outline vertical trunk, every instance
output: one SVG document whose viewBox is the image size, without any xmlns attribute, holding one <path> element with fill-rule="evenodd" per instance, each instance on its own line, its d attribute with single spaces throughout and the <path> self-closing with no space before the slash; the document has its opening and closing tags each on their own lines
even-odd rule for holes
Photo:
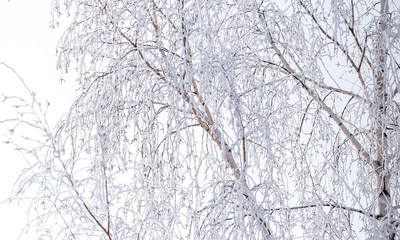
<svg viewBox="0 0 400 240">
<path fill-rule="evenodd" d="M 377 207 L 377 214 L 383 221 L 388 215 L 389 208 L 391 204 L 391 197 L 389 185 L 390 175 L 387 168 L 389 159 L 387 157 L 387 137 L 385 120 L 387 96 L 386 89 L 386 79 L 385 75 L 387 54 L 387 46 L 385 36 L 385 31 L 387 28 L 388 0 L 380 0 L 381 8 L 380 13 L 381 15 L 378 24 L 377 34 L 374 40 L 375 67 L 374 68 L 375 90 L 375 100 L 376 118 L 375 122 L 376 164 L 378 166 L 375 171 L 376 181 Z"/>
</svg>

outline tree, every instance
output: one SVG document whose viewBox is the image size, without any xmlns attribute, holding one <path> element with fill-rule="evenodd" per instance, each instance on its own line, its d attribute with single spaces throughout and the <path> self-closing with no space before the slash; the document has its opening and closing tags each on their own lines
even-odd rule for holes
<svg viewBox="0 0 400 240">
<path fill-rule="evenodd" d="M 320 239 L 374 238 L 399 239 L 399 157 L 399 80 L 400 38 L 399 8 L 394 1 L 321 1 L 301 0 L 285 2 L 260 0 L 249 1 L 161 1 L 65 0 L 63 6 L 55 0 L 53 4 L 54 25 L 62 13 L 72 14 L 71 24 L 60 41 L 58 66 L 66 71 L 74 67 L 79 74 L 79 96 L 53 131 L 45 123 L 45 112 L 32 93 L 33 104 L 19 104 L 18 112 L 30 111 L 34 119 L 18 118 L 13 120 L 12 132 L 27 123 L 45 133 L 43 138 L 34 137 L 35 145 L 13 142 L 31 162 L 30 168 L 21 176 L 15 192 L 16 197 L 30 189 L 36 189 L 32 204 L 36 212 L 35 222 L 43 237 L 70 239 L 157 239 L 227 239 L 238 238 L 261 239 L 289 239 L 297 237 Z"/>
</svg>

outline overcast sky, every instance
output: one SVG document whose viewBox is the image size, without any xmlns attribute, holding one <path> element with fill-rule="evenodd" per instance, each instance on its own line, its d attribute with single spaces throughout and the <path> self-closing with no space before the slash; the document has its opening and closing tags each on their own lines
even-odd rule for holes
<svg viewBox="0 0 400 240">
<path fill-rule="evenodd" d="M 73 79 L 69 79 L 66 84 L 59 84 L 60 72 L 56 70 L 56 46 L 63 29 L 49 29 L 51 18 L 51 0 L 42 0 L 38 1 L 28 0 L 0 0 L 0 61 L 14 68 L 32 90 L 36 92 L 41 99 L 50 101 L 50 120 L 53 125 L 63 112 L 67 111 L 74 97 L 74 90 L 76 86 Z M 0 203 L 8 198 L 10 194 L 15 181 L 24 167 L 24 162 L 20 155 L 0 142 L 1 165 L 0 170 Z M 7 202 L 0 204 L 0 225 L 1 239 L 17 239 L 23 227 L 26 223 L 28 203 L 15 203 L 10 204 Z M 0 64 L 0 94 L 26 96 L 26 92 L 17 77 L 8 69 Z M 0 119 L 3 119 L 9 115 L 0 105 Z M 3 133 L 7 130 L 0 126 L 0 141 L 4 141 Z"/>
</svg>

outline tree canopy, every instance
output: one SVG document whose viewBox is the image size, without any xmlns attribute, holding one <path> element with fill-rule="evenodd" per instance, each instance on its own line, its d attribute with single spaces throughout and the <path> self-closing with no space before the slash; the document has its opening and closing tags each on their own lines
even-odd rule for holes
<svg viewBox="0 0 400 240">
<path fill-rule="evenodd" d="M 35 226 L 44 239 L 159 239 L 291 239 L 298 237 L 308 239 L 351 239 L 366 238 L 399 239 L 400 179 L 399 110 L 400 27 L 399 4 L 394 1 L 330 1 L 294 0 L 290 1 L 256 0 L 251 1 L 161 0 L 54 0 L 52 6 L 54 27 L 62 14 L 68 14 L 71 23 L 58 44 L 59 69 L 77 71 L 80 88 L 76 99 L 54 129 L 46 125 L 44 107 L 33 97 L 16 110 L 22 113 L 33 113 L 29 119 L 23 116 L 13 119 L 12 129 L 16 131 L 24 124 L 39 130 L 30 144 L 13 142 L 30 162 L 29 169 L 21 175 L 15 190 L 15 198 L 29 189 L 35 190 L 32 202 Z"/>
</svg>

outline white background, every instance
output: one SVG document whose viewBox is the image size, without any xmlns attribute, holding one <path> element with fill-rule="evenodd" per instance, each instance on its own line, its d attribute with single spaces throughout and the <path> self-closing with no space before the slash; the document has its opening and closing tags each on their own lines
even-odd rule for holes
<svg viewBox="0 0 400 240">
<path fill-rule="evenodd" d="M 0 0 L 0 61 L 14 68 L 32 90 L 36 92 L 39 98 L 43 100 L 49 100 L 50 104 L 49 113 L 50 122 L 53 126 L 59 117 L 68 110 L 75 95 L 74 90 L 76 86 L 74 79 L 64 76 L 66 83 L 60 84 L 61 72 L 56 70 L 56 46 L 63 31 L 61 27 L 55 30 L 50 28 L 51 16 L 51 0 L 42 0 L 38 1 L 28 0 Z M 0 227 L 1 239 L 17 239 L 27 222 L 27 209 L 30 203 L 26 201 L 9 203 L 8 201 L 4 202 L 10 195 L 14 184 L 20 173 L 26 165 L 20 154 L 13 150 L 11 146 L 0 143 Z M 0 64 L 0 94 L 26 96 L 26 91 L 21 83 L 11 71 Z M 0 100 L 0 119 L 11 117 L 12 114 L 4 110 L 4 105 Z M 8 130 L 0 125 L 0 142 L 4 141 L 4 133 Z"/>
</svg>

